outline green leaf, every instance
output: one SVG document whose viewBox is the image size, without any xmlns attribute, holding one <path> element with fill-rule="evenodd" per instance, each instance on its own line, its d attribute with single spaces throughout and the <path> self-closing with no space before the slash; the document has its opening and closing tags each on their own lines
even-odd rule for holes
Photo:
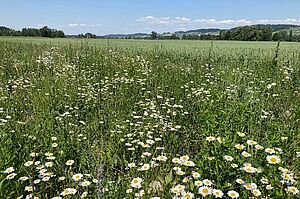
<svg viewBox="0 0 300 199">
<path fill-rule="evenodd" d="M 173 179 L 173 176 L 172 169 L 166 177 L 165 176 L 165 181 L 166 185 L 170 184 Z"/>
</svg>

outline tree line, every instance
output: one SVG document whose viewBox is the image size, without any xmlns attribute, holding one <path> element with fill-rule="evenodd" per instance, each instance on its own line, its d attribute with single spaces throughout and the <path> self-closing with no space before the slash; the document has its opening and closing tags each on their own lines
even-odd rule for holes
<svg viewBox="0 0 300 199">
<path fill-rule="evenodd" d="M 228 30 L 222 30 L 217 34 L 183 34 L 179 35 L 174 33 L 170 36 L 161 35 L 154 31 L 151 32 L 149 39 L 172 39 L 195 40 L 227 40 L 250 41 L 295 41 L 300 42 L 300 35 L 293 35 L 293 30 L 288 31 L 284 30 L 274 32 L 271 26 L 263 25 L 258 25 L 254 26 L 245 26 L 232 29 Z M 279 28 L 276 26 L 277 30 Z"/>
<path fill-rule="evenodd" d="M 62 38 L 66 37 L 64 32 L 61 30 L 51 29 L 46 26 L 43 27 L 38 29 L 36 28 L 24 28 L 21 30 L 16 30 L 1 26 L 0 29 L 0 36 L 24 36 L 37 37 L 41 37 L 58 38 Z"/>
</svg>

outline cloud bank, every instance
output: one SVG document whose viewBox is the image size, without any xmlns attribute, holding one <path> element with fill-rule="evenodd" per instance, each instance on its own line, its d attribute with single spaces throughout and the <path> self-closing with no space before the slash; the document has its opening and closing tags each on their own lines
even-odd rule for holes
<svg viewBox="0 0 300 199">
<path fill-rule="evenodd" d="M 214 19 L 192 19 L 185 17 L 176 17 L 174 18 L 168 17 L 145 16 L 137 19 L 136 20 L 136 21 L 146 23 L 152 25 L 177 25 L 181 26 L 186 25 L 197 25 L 210 26 L 219 27 L 240 26 L 245 25 L 260 24 L 293 24 L 300 25 L 300 19 L 266 19 L 258 20 L 236 19 L 226 19 L 222 20 Z"/>
</svg>

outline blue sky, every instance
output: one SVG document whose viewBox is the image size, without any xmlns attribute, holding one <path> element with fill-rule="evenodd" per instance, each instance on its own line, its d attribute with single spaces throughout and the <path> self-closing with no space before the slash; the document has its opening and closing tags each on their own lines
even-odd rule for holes
<svg viewBox="0 0 300 199">
<path fill-rule="evenodd" d="M 46 25 L 52 28 L 62 29 L 66 34 L 74 34 L 90 32 L 100 35 L 111 33 L 119 33 L 150 32 L 153 30 L 160 32 L 195 29 L 198 28 L 227 28 L 242 25 L 261 23 L 287 23 L 300 24 L 300 0 L 126 0 L 65 0 L 0 0 L 0 26 L 5 26 L 17 29 L 24 27 L 39 27 Z"/>
</svg>

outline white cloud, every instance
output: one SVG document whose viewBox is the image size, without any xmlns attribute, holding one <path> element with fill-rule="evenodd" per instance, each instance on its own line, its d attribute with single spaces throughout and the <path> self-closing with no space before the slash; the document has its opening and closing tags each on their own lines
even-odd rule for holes
<svg viewBox="0 0 300 199">
<path fill-rule="evenodd" d="M 70 27 L 81 27 L 86 26 L 88 25 L 83 23 L 81 24 L 76 23 L 72 23 L 67 25 Z"/>
<path fill-rule="evenodd" d="M 266 19 L 256 21 L 259 23 L 270 24 L 293 24 L 300 25 L 300 19 L 292 19 L 286 18 L 288 19 L 277 20 L 279 19 L 274 20 L 270 20 Z"/>
<path fill-rule="evenodd" d="M 140 22 L 144 22 L 148 24 L 155 25 L 177 25 L 181 26 L 190 24 L 193 25 L 214 26 L 214 27 L 235 26 L 247 25 L 256 24 L 293 24 L 300 25 L 300 19 L 268 19 L 258 20 L 236 19 L 225 19 L 221 20 L 215 19 L 204 19 L 206 18 L 198 19 L 192 19 L 185 17 L 174 17 L 176 18 L 165 17 L 145 16 L 146 17 L 141 17 L 136 20 L 136 21 Z"/>
<path fill-rule="evenodd" d="M 99 24 L 92 24 L 80 23 L 82 24 L 76 23 L 72 23 L 68 24 L 68 27 L 72 27 L 70 28 L 77 27 L 92 27 L 90 28 L 96 27 L 100 27 L 103 25 Z"/>
<path fill-rule="evenodd" d="M 72 24 L 68 24 L 69 27 L 77 27 L 79 25 L 76 23 Z"/>
</svg>

